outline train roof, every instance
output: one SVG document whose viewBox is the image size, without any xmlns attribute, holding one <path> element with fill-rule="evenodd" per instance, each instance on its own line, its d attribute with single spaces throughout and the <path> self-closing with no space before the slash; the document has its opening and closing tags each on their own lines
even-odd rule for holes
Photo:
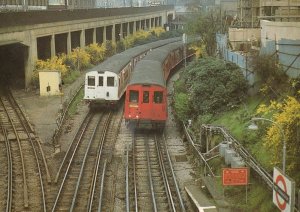
<svg viewBox="0 0 300 212">
<path fill-rule="evenodd" d="M 162 65 L 166 58 L 172 50 L 179 48 L 183 44 L 180 42 L 174 42 L 176 43 L 169 44 L 153 50 L 146 55 L 143 60 L 139 61 L 136 65 L 129 83 L 129 85 L 138 84 L 146 84 L 144 85 L 154 84 L 159 85 L 165 87 L 165 81 L 163 73 Z"/>
<path fill-rule="evenodd" d="M 169 54 L 172 51 L 182 46 L 182 43 L 180 42 L 175 42 L 161 47 L 153 50 L 147 54 L 144 58 L 146 60 L 153 60 L 161 62 L 163 62 Z"/>
<path fill-rule="evenodd" d="M 125 65 L 134 57 L 138 55 L 143 52 L 147 51 L 149 49 L 156 48 L 156 47 L 180 40 L 180 38 L 176 37 L 178 38 L 172 38 L 158 41 L 138 46 L 131 48 L 125 51 L 112 56 L 101 63 L 101 64 L 97 65 L 89 70 L 89 72 L 91 72 L 96 71 L 100 73 L 102 72 L 103 73 L 107 71 L 113 72 L 118 74 Z"/>
<path fill-rule="evenodd" d="M 142 61 L 138 62 L 130 80 L 130 81 L 129 85 L 140 84 L 147 85 L 151 85 L 153 84 L 165 87 L 166 85 L 163 74 L 162 65 L 161 67 L 161 62 L 152 60 L 140 60 Z"/>
</svg>

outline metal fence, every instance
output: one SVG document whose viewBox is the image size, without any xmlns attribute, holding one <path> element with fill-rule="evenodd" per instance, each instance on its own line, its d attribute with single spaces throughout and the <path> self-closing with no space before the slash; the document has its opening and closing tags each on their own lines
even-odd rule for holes
<svg viewBox="0 0 300 212">
<path fill-rule="evenodd" d="M 217 34 L 216 37 L 217 44 L 218 54 L 222 59 L 232 62 L 236 64 L 240 67 L 243 74 L 245 78 L 249 83 L 251 85 L 253 85 L 255 81 L 255 77 L 253 69 L 251 65 L 251 57 L 247 56 L 246 54 L 242 54 L 241 52 L 232 51 L 227 48 L 227 35 L 223 34 Z"/>
<path fill-rule="evenodd" d="M 272 55 L 276 54 L 279 62 L 282 66 L 284 72 L 291 78 L 295 78 L 300 77 L 300 40 L 282 39 L 278 41 L 274 40 L 268 40 L 265 46 L 260 47 L 260 55 Z M 218 52 L 219 56 L 225 60 L 232 62 L 238 65 L 242 70 L 245 77 L 248 81 L 250 85 L 253 85 L 255 81 L 255 77 L 251 63 L 251 58 L 242 52 L 232 51 L 227 48 L 227 35 L 221 34 L 217 34 L 216 37 Z"/>
</svg>

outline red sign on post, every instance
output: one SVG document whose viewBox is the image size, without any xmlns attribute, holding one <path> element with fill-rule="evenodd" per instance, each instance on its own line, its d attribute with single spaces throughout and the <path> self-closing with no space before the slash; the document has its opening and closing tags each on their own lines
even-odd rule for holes
<svg viewBox="0 0 300 212">
<path fill-rule="evenodd" d="M 223 186 L 236 185 L 247 185 L 248 183 L 248 168 L 223 168 L 222 178 Z"/>
</svg>

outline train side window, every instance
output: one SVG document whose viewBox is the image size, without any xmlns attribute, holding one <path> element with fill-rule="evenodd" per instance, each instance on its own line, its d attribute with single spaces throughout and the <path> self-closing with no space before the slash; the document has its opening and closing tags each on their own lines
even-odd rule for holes
<svg viewBox="0 0 300 212">
<path fill-rule="evenodd" d="M 110 87 L 114 87 L 114 77 L 107 77 L 107 86 Z"/>
<path fill-rule="evenodd" d="M 98 86 L 103 86 L 103 76 L 99 76 L 99 81 Z"/>
<path fill-rule="evenodd" d="M 88 82 L 88 86 L 95 86 L 95 77 L 93 76 L 88 76 L 88 80 L 87 84 Z"/>
<path fill-rule="evenodd" d="M 162 103 L 163 99 L 163 92 L 159 91 L 154 91 L 154 103 Z"/>
<path fill-rule="evenodd" d="M 149 103 L 149 91 L 143 91 L 143 103 Z"/>
<path fill-rule="evenodd" d="M 129 102 L 133 102 L 137 103 L 139 100 L 139 92 L 134 90 L 130 90 L 129 97 Z"/>
</svg>

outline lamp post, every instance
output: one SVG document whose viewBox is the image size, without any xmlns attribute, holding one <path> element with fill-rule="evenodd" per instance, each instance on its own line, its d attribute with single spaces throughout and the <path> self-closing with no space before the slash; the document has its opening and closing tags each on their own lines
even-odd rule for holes
<svg viewBox="0 0 300 212">
<path fill-rule="evenodd" d="M 253 130 L 257 130 L 259 126 L 255 125 L 254 121 L 261 120 L 267 121 L 273 123 L 279 130 L 281 134 L 283 141 L 283 153 L 282 164 L 283 174 L 285 174 L 286 157 L 286 141 L 285 136 L 283 132 L 283 130 L 280 124 L 277 123 L 270 119 L 259 117 L 254 117 L 251 119 L 252 123 L 248 128 L 248 129 Z"/>
<path fill-rule="evenodd" d="M 185 70 L 186 68 L 186 47 L 187 39 L 187 35 L 184 33 L 182 36 L 183 45 L 184 51 L 184 60 Z"/>
</svg>

